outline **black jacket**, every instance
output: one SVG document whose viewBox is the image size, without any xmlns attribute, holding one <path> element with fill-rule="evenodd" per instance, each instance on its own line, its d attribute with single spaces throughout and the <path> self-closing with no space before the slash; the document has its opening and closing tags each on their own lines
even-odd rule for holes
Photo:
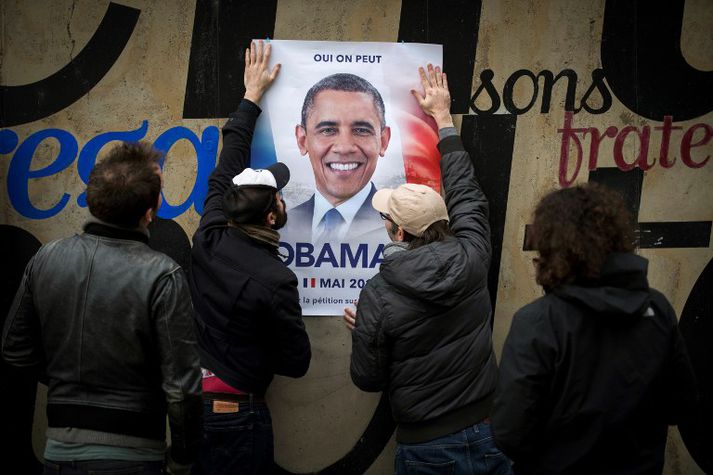
<svg viewBox="0 0 713 475">
<path fill-rule="evenodd" d="M 140 233 L 90 222 L 82 234 L 52 242 L 42 247 L 29 263 L 5 325 L 1 352 L 7 363 L 18 366 L 37 366 L 46 372 L 49 386 L 47 412 L 49 428 L 71 427 L 164 441 L 166 437 L 165 420 L 168 412 L 174 460 L 188 463 L 200 440 L 202 406 L 200 402 L 200 370 L 193 328 L 191 301 L 183 272 L 173 259 L 147 247 L 148 237 Z M 92 438 L 81 442 L 92 443 Z"/>
<path fill-rule="evenodd" d="M 694 399 L 694 378 L 677 325 L 675 313 L 664 296 L 647 285 L 647 260 L 633 254 L 611 255 L 603 269 L 600 281 L 590 286 L 563 285 L 523 308 L 515 314 L 502 354 L 498 391 L 492 419 L 497 444 L 515 463 L 516 473 L 551 474 L 645 474 L 662 472 L 668 424 L 678 423 Z"/>
<path fill-rule="evenodd" d="M 236 112 L 232 114 L 223 129 L 223 147 L 218 165 L 210 177 L 204 213 L 193 239 L 191 285 L 202 365 L 234 388 L 260 395 L 264 394 L 275 374 L 296 377 L 304 376 L 308 368 L 311 356 L 309 340 L 302 319 L 296 276 L 281 261 L 276 248 L 251 238 L 238 229 L 228 226 L 222 207 L 223 194 L 231 184 L 232 178 L 248 166 L 253 132 L 260 108 L 244 99 Z"/>
<path fill-rule="evenodd" d="M 414 249 L 386 254 L 379 273 L 368 282 L 359 298 L 351 361 L 351 376 L 357 386 L 366 391 L 388 390 L 394 418 L 398 424 L 397 440 L 408 443 L 428 440 L 452 433 L 488 417 L 497 377 L 497 368 L 492 348 L 490 322 L 491 305 L 487 288 L 487 277 L 491 254 L 487 202 L 477 182 L 469 155 L 465 152 L 459 136 L 449 136 L 440 142 L 442 178 L 451 227 L 456 236 Z"/>
</svg>

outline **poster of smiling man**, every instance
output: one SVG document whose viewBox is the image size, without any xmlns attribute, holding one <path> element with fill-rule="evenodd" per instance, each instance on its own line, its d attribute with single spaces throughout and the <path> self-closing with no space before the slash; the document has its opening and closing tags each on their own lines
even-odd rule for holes
<svg viewBox="0 0 713 475">
<path fill-rule="evenodd" d="M 288 212 L 287 224 L 281 231 L 280 253 L 298 278 L 304 315 L 340 315 L 345 306 L 353 304 L 366 281 L 379 270 L 384 245 L 390 241 L 384 221 L 370 203 L 377 189 L 412 182 L 427 184 L 438 190 L 440 185 L 439 156 L 436 146 L 438 139 L 435 124 L 421 112 L 410 90 L 420 90 L 417 68 L 428 63 L 441 65 L 443 48 L 439 45 L 392 43 L 358 43 L 303 41 L 272 41 L 272 64 L 280 63 L 283 70 L 263 100 L 263 110 L 253 138 L 252 167 L 263 167 L 277 160 L 286 163 L 291 171 L 290 184 L 283 190 Z"/>
</svg>

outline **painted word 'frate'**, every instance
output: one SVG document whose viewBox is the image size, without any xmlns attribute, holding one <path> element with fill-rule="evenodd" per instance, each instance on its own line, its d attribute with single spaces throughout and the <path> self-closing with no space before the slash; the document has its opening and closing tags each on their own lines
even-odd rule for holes
<svg viewBox="0 0 713 475">
<path fill-rule="evenodd" d="M 623 171 L 628 171 L 638 167 L 644 171 L 653 167 L 657 158 L 653 157 L 649 160 L 648 154 L 652 128 L 646 125 L 641 128 L 629 125 L 619 129 L 615 126 L 608 127 L 603 133 L 595 127 L 586 127 L 572 128 L 573 112 L 566 112 L 563 128 L 557 130 L 561 135 L 559 174 L 559 182 L 562 187 L 570 187 L 577 177 L 584 157 L 582 141 L 587 135 L 591 136 L 588 157 L 588 170 L 594 170 L 598 167 L 599 147 L 603 140 L 608 137 L 614 139 L 613 150 L 613 158 L 617 167 Z M 691 125 L 680 138 L 680 157 L 685 166 L 696 169 L 704 166 L 710 161 L 710 154 L 695 159 L 691 153 L 691 149 L 708 144 L 713 136 L 713 125 L 702 123 Z M 653 126 L 653 130 L 661 132 L 661 141 L 658 159 L 663 168 L 671 168 L 676 160 L 676 156 L 670 156 L 671 135 L 673 130 L 683 130 L 683 126 L 674 126 L 672 116 L 665 116 L 662 126 Z M 624 156 L 623 149 L 625 142 L 631 134 L 638 143 L 638 153 L 633 161 L 627 162 Z M 694 142 L 694 137 L 700 129 L 702 135 Z M 571 158 L 570 149 L 574 145 L 575 156 Z M 571 176 L 567 173 L 572 168 Z M 569 163 L 574 159 L 573 166 Z"/>
</svg>

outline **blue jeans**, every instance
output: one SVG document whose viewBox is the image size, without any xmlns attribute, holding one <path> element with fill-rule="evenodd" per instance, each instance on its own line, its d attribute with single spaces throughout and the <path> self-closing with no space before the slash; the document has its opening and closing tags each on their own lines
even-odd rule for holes
<svg viewBox="0 0 713 475">
<path fill-rule="evenodd" d="M 397 444 L 395 463 L 395 469 L 396 475 L 438 475 L 442 474 L 465 475 L 508 475 L 512 473 L 510 461 L 495 445 L 489 423 L 479 423 L 460 431 L 426 442 L 414 444 Z"/>
<path fill-rule="evenodd" d="M 163 474 L 163 462 L 149 462 L 114 460 L 93 460 L 66 462 L 58 462 L 46 460 L 44 468 L 44 475 L 86 475 L 90 474 L 105 475 L 139 475 L 143 474 L 152 475 L 159 475 Z"/>
<path fill-rule="evenodd" d="M 213 400 L 205 399 L 204 404 L 203 434 L 198 457 L 192 468 L 191 475 L 248 474 L 268 474 L 272 472 L 274 461 L 273 433 L 271 416 L 268 408 L 264 402 L 239 402 L 239 413 L 213 413 Z"/>
</svg>

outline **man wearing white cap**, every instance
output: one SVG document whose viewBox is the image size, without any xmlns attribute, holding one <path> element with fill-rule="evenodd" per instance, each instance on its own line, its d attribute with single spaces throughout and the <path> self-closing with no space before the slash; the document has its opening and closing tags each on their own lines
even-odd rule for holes
<svg viewBox="0 0 713 475">
<path fill-rule="evenodd" d="M 385 247 L 380 272 L 369 281 L 360 294 L 357 310 L 345 309 L 344 320 L 352 332 L 351 376 L 356 386 L 366 391 L 388 391 L 394 419 L 397 423 L 396 473 L 509 474 L 510 463 L 494 444 L 488 417 L 490 413 L 497 380 L 497 367 L 492 347 L 490 323 L 491 305 L 487 288 L 487 277 L 491 254 L 487 201 L 476 179 L 471 160 L 455 130 L 449 111 L 450 100 L 445 73 L 429 64 L 428 73 L 419 67 L 424 94 L 411 91 L 424 112 L 434 118 L 439 129 L 442 177 L 445 200 L 430 187 L 408 183 L 395 189 L 380 189 L 372 199 L 372 206 L 380 212 L 392 242 Z"/>
<path fill-rule="evenodd" d="M 257 104 L 278 73 L 279 65 L 270 70 L 268 66 L 270 46 L 257 42 L 245 54 L 245 97 L 223 128 L 223 147 L 218 165 L 210 178 L 204 213 L 193 239 L 191 289 L 195 309 L 197 337 L 203 370 L 204 432 L 198 461 L 194 467 L 194 473 L 270 473 L 273 465 L 273 433 L 270 413 L 264 399 L 265 392 L 275 374 L 296 377 L 304 376 L 309 366 L 311 355 L 309 340 L 302 319 L 296 276 L 284 264 L 278 255 L 279 233 L 287 218 L 281 190 L 289 181 L 289 169 L 281 162 L 259 171 L 248 168 L 252 136 L 257 118 L 261 111 Z"/>
</svg>

